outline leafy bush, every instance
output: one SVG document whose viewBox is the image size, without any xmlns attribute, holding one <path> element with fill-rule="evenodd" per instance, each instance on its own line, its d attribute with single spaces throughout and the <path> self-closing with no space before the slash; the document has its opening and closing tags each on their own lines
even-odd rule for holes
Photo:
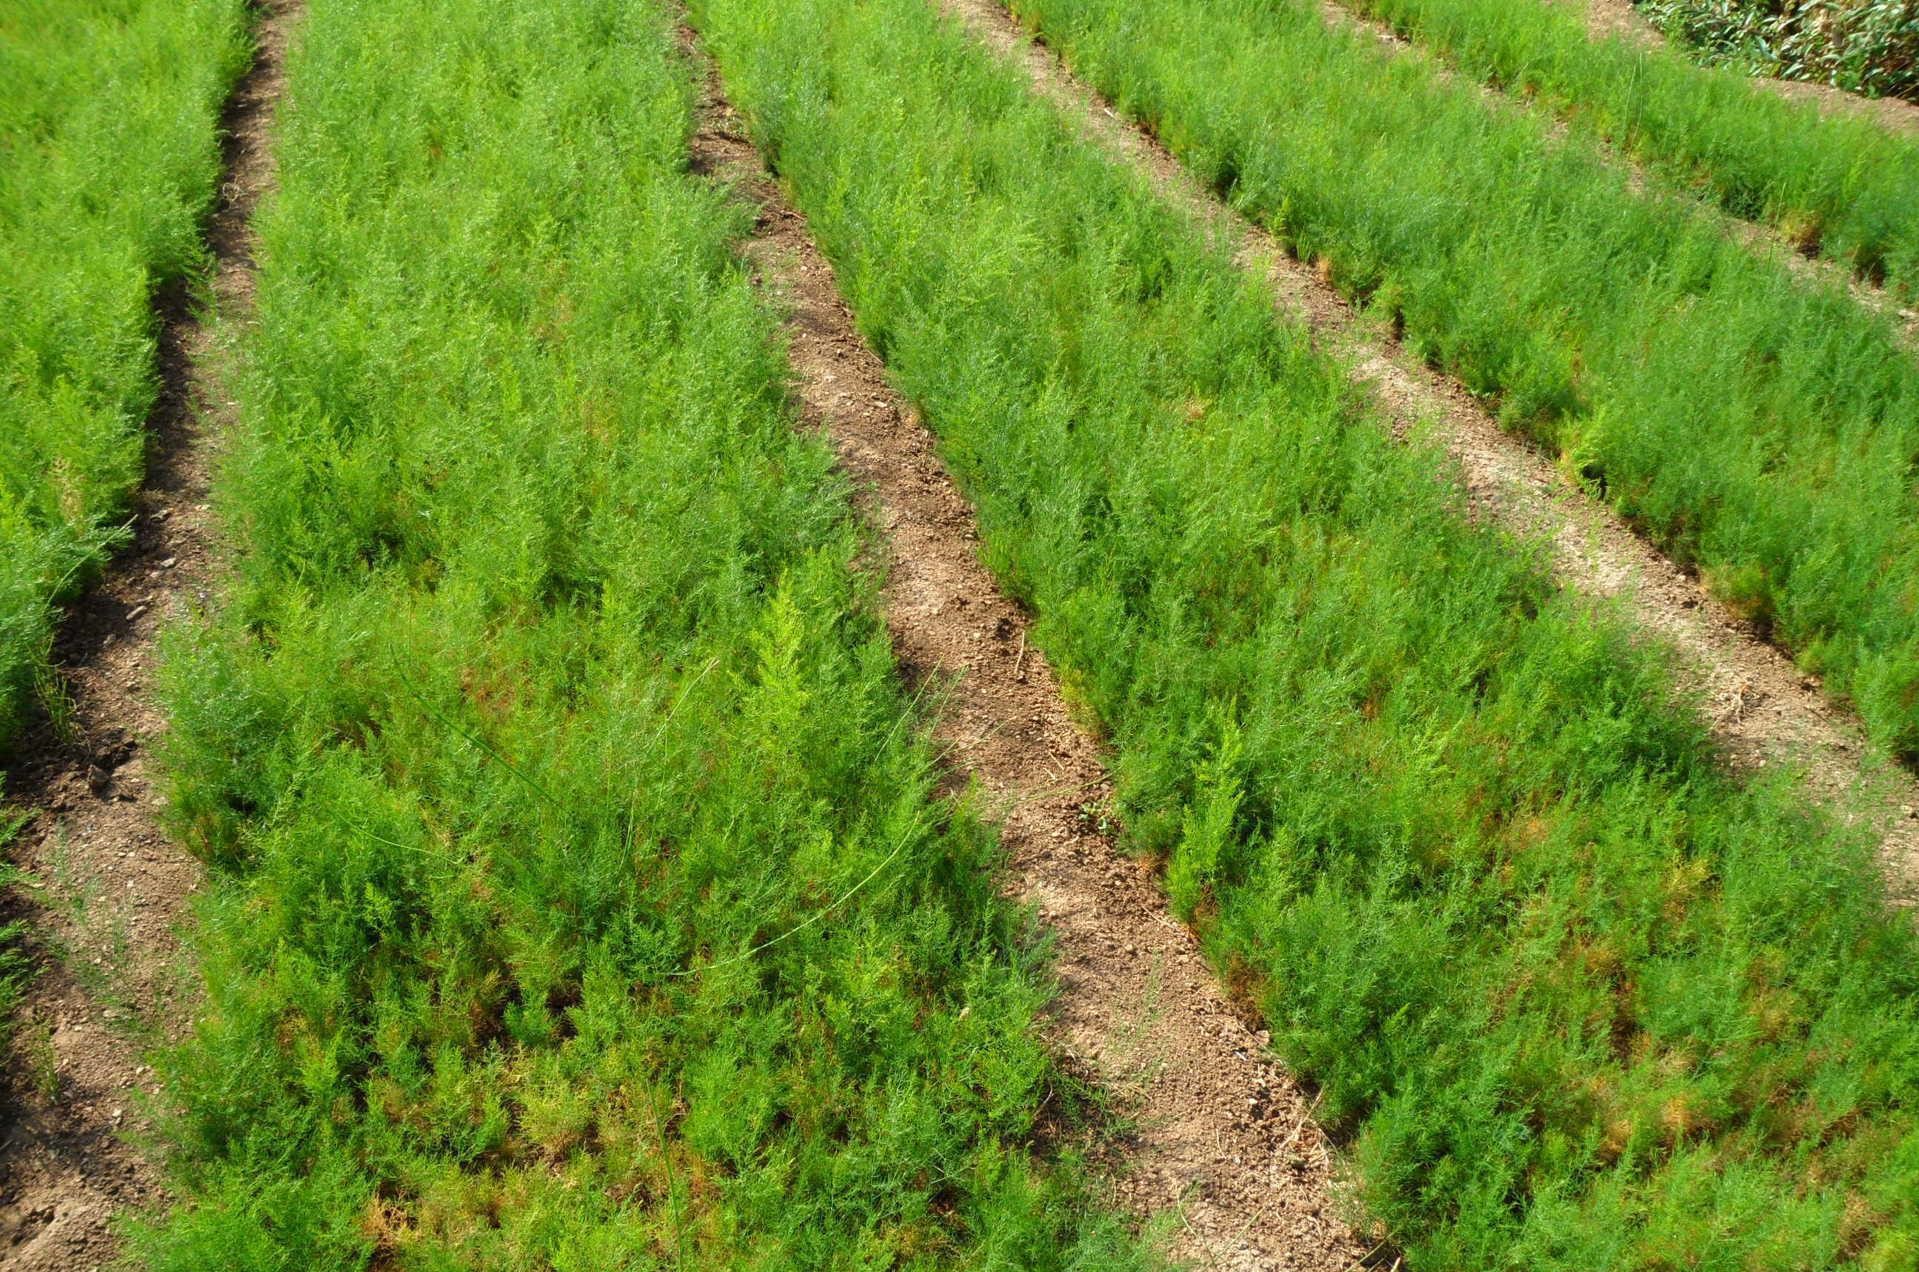
<svg viewBox="0 0 1919 1272">
<path fill-rule="evenodd" d="M 1870 96 L 1894 96 L 1919 101 L 1919 9 L 1909 0 L 1634 0 L 1657 26 L 1712 59 L 1739 63 L 1766 75 L 1825 83 Z"/>
</svg>

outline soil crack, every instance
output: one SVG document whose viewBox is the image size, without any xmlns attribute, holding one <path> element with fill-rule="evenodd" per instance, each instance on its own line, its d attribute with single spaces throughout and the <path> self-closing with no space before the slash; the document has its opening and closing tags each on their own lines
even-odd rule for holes
<svg viewBox="0 0 1919 1272">
<path fill-rule="evenodd" d="M 1170 917 L 1153 868 L 1119 852 L 1102 818 L 1110 784 L 1094 741 L 1071 719 L 1049 663 L 1026 638 L 1027 616 L 1001 592 L 978 556 L 975 516 L 938 457 L 935 437 L 888 383 L 882 362 L 860 338 L 828 264 L 766 170 L 709 65 L 693 167 L 734 186 L 761 211 L 743 255 L 788 314 L 789 354 L 804 422 L 823 433 L 860 489 L 863 511 L 890 553 L 882 600 L 896 655 L 908 679 L 937 683 L 945 708 L 937 731 L 956 776 L 977 780 L 996 814 L 1011 862 L 1007 886 L 1031 904 L 1055 939 L 1060 992 L 1048 1025 L 1066 1064 L 1104 1084 L 1131 1126 L 1109 1167 L 1117 1205 L 1142 1216 L 1173 1214 L 1173 1251 L 1206 1267 L 1247 1271 L 1349 1269 L 1369 1251 L 1345 1222 L 1331 1153 L 1306 1092 L 1270 1055 L 1267 1038 L 1224 995 L 1189 930 Z M 689 30 L 686 45 L 702 65 L 705 57 Z"/>
<path fill-rule="evenodd" d="M 20 906 L 39 943 L 43 967 L 24 1001 L 0 1119 L 0 1265 L 21 1271 L 97 1267 L 115 1256 L 111 1216 L 161 1198 L 155 1165 L 128 1140 L 144 1127 L 143 1102 L 158 1092 L 142 1048 L 170 1028 L 161 1018 L 184 991 L 175 928 L 201 878 L 198 865 L 164 833 L 151 745 L 166 726 L 151 694 L 158 635 L 168 620 L 206 602 L 213 572 L 207 427 L 230 409 L 215 369 L 221 340 L 184 285 L 157 295 L 159 397 L 148 421 L 147 476 L 134 500 L 133 541 L 109 564 L 100 583 L 70 609 L 55 640 L 54 663 L 64 706 L 21 741 L 19 763 L 8 775 L 10 801 L 31 817 L 12 854 L 43 886 Z M 301 0 L 259 0 L 254 27 L 255 58 L 230 95 L 222 116 L 223 176 L 204 234 L 213 264 L 209 285 L 214 311 L 230 319 L 246 312 L 253 296 L 253 209 L 274 181 L 269 129 L 284 84 L 283 57 Z"/>
</svg>

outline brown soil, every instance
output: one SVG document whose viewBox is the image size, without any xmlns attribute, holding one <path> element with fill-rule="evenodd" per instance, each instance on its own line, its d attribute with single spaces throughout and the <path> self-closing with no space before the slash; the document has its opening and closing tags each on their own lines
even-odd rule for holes
<svg viewBox="0 0 1919 1272">
<path fill-rule="evenodd" d="M 1753 76 L 1753 82 L 1790 100 L 1812 102 L 1822 113 L 1862 118 L 1889 129 L 1919 135 L 1919 103 L 1890 97 L 1868 98 L 1827 84 Z M 1667 37 L 1628 0 L 1586 0 L 1589 30 L 1596 37 L 1616 36 L 1649 46 L 1665 45 Z"/>
<path fill-rule="evenodd" d="M 942 0 L 944 6 L 983 42 L 1027 71 L 1037 89 L 1113 155 L 1144 170 L 1163 194 L 1222 239 L 1244 265 L 1269 277 L 1281 316 L 1307 325 L 1319 347 L 1348 365 L 1355 380 L 1370 387 L 1400 437 L 1430 436 L 1451 454 L 1475 506 L 1521 533 L 1550 543 L 1563 584 L 1617 604 L 1645 632 L 1674 649 L 1683 686 L 1701 699 L 1716 738 L 1733 761 L 1748 770 L 1783 765 L 1804 770 L 1809 791 L 1849 822 L 1864 822 L 1879 839 L 1881 856 L 1894 896 L 1907 904 L 1919 898 L 1919 779 L 1870 747 L 1855 716 L 1834 704 L 1786 656 L 1562 473 L 1553 459 L 1506 432 L 1463 386 L 1423 365 L 1377 324 L 1359 316 L 1313 264 L 1292 258 L 1265 232 L 1225 206 L 1147 133 L 1131 125 L 1030 36 L 996 0 Z"/>
<path fill-rule="evenodd" d="M 941 463 L 934 436 L 888 383 L 884 366 L 859 336 L 828 264 L 762 164 L 715 76 L 709 76 L 694 152 L 696 167 L 732 185 L 759 210 L 755 232 L 744 249 L 756 279 L 788 312 L 789 354 L 803 420 L 832 444 L 889 556 L 882 599 L 896 654 L 908 679 L 934 685 L 945 707 L 937 730 L 957 779 L 978 781 L 1011 858 L 1009 890 L 1034 906 L 1056 940 L 1060 991 L 1049 1026 L 1068 1066 L 1091 1075 L 1114 1097 L 1128 1128 L 1106 1160 L 1117 1204 L 1142 1217 L 1171 1216 L 1173 1252 L 1209 1267 L 1242 1270 L 1350 1268 L 1369 1251 L 1342 1219 L 1331 1155 L 1306 1094 L 1268 1054 L 1268 1040 L 1223 994 L 1188 929 L 1169 917 L 1153 868 L 1118 851 L 1102 817 L 1110 786 L 1095 743 L 1071 718 L 1047 659 L 1027 640 L 1028 617 L 1000 591 L 979 558 L 975 516 Z"/>
<path fill-rule="evenodd" d="M 1919 351 L 1919 309 L 1904 308 L 1897 296 L 1883 286 L 1853 272 L 1844 261 L 1806 252 L 1776 226 L 1739 217 L 1697 191 L 1650 168 L 1603 136 L 1589 134 L 1598 154 L 1624 177 L 1629 190 L 1642 197 L 1682 201 L 1711 219 L 1724 234 L 1802 279 L 1842 289 L 1861 307 L 1888 319 L 1908 345 Z M 1366 15 L 1336 0 L 1321 0 L 1321 11 L 1330 26 L 1366 33 L 1397 54 L 1424 58 L 1445 81 L 1462 78 L 1453 61 L 1439 49 L 1425 47 L 1399 33 L 1390 23 Z M 1478 84 L 1482 97 L 1497 110 L 1536 111 L 1549 123 L 1554 139 L 1564 142 L 1572 133 L 1564 119 L 1540 102 L 1515 96 Z M 1644 26 L 1629 0 L 1597 0 L 1601 3 L 1618 3 Z"/>
<path fill-rule="evenodd" d="M 151 696 L 157 634 L 169 620 L 205 602 L 211 573 L 207 446 L 201 423 L 219 419 L 227 402 L 210 366 L 217 358 L 214 333 L 183 286 L 158 298 L 161 395 L 151 419 L 146 480 L 134 503 L 134 542 L 112 563 L 101 583 L 70 611 L 56 641 L 55 662 L 71 712 L 64 726 L 47 721 L 28 737 L 8 782 L 12 801 L 32 815 L 13 856 L 41 882 L 22 908 L 45 958 L 22 1011 L 17 1047 L 0 1098 L 0 1267 L 26 1272 L 95 1268 L 115 1257 L 112 1215 L 159 1201 L 162 1187 L 152 1162 L 134 1143 L 147 1125 L 146 1104 L 156 1089 L 141 1049 L 176 1029 L 185 982 L 175 931 L 201 876 L 197 864 L 165 835 L 149 749 L 166 725 Z M 223 314 L 243 312 L 252 295 L 251 211 L 273 176 L 268 144 L 272 111 L 282 87 L 282 55 L 299 0 L 261 0 L 255 61 L 228 101 L 223 120 L 225 176 L 206 233 L 215 267 L 210 281 L 213 305 Z"/>
</svg>

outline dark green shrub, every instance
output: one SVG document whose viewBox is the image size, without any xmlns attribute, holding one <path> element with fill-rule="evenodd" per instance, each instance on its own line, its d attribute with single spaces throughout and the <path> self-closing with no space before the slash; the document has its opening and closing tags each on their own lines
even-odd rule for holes
<svg viewBox="0 0 1919 1272">
<path fill-rule="evenodd" d="M 1666 32 L 1712 60 L 1735 62 L 1765 75 L 1824 83 L 1870 96 L 1893 96 L 1919 101 L 1919 8 L 1910 0 L 1634 0 L 1648 17 Z"/>
</svg>

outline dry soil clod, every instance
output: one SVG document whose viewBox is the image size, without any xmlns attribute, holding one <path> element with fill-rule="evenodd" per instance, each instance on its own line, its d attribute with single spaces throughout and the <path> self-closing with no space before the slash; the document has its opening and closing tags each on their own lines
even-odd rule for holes
<svg viewBox="0 0 1919 1272">
<path fill-rule="evenodd" d="M 761 283 L 787 309 L 791 359 L 804 420 L 824 434 L 861 490 L 868 519 L 883 532 L 890 561 L 882 598 L 896 654 L 909 677 L 939 681 L 945 708 L 938 731 L 956 774 L 976 779 L 998 812 L 1011 863 L 1009 887 L 1035 905 L 1055 937 L 1061 988 L 1051 1024 L 1055 1046 L 1114 1093 L 1134 1129 L 1111 1166 L 1118 1203 L 1142 1216 L 1172 1212 L 1174 1250 L 1203 1266 L 1258 1272 L 1282 1269 L 1344 1272 L 1368 1251 L 1338 1214 L 1333 1163 L 1308 1099 L 1220 990 L 1190 931 L 1170 918 L 1153 871 L 1119 853 L 1097 814 L 1109 785 L 1095 743 L 1071 720 L 1049 663 L 1025 638 L 1027 617 L 1002 594 L 976 554 L 975 516 L 939 460 L 934 437 L 891 387 L 879 358 L 861 341 L 828 264 L 762 164 L 715 78 L 709 74 L 695 149 L 695 168 L 731 184 L 759 207 L 758 227 L 744 250 Z"/>
<path fill-rule="evenodd" d="M 151 697 L 157 633 L 167 619 L 203 601 L 211 575 L 207 426 L 220 418 L 226 400 L 214 374 L 215 332 L 195 311 L 185 287 L 158 297 L 160 396 L 149 422 L 148 473 L 134 506 L 134 540 L 68 615 L 57 638 L 54 664 L 71 713 L 63 728 L 44 723 L 21 744 L 22 761 L 8 776 L 8 797 L 32 816 L 13 855 L 46 884 L 24 914 L 66 957 L 47 960 L 22 1010 L 19 1047 L 0 1098 L 0 1266 L 25 1272 L 92 1268 L 113 1258 L 112 1214 L 156 1201 L 161 1187 L 151 1161 L 125 1138 L 142 1124 L 142 1096 L 155 1090 L 135 1033 L 154 1026 L 178 987 L 175 928 L 199 879 L 198 865 L 160 830 L 161 803 L 148 749 L 165 724 Z M 245 312 L 253 293 L 252 209 L 274 180 L 269 128 L 283 85 L 283 57 L 302 0 L 259 0 L 253 64 L 233 90 L 223 114 L 223 176 L 207 231 L 214 305 L 227 317 Z"/>
</svg>

